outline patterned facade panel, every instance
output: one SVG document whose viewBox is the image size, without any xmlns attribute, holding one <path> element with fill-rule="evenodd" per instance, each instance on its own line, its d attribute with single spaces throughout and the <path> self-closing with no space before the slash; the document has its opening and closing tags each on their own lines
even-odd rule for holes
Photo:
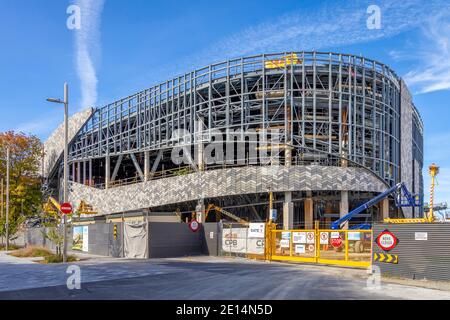
<svg viewBox="0 0 450 320">
<path fill-rule="evenodd" d="M 77 206 L 83 200 L 88 202 L 101 215 L 139 210 L 163 205 L 197 200 L 201 197 L 211 198 L 255 193 L 258 189 L 262 192 L 275 191 L 273 192 L 294 191 L 321 190 L 325 191 L 336 190 L 353 190 L 373 192 L 383 192 L 387 186 L 372 174 L 361 168 L 348 168 L 309 166 L 296 166 L 288 167 L 274 166 L 273 168 L 257 167 L 248 167 L 224 169 L 173 177 L 104 190 L 97 189 L 74 183 L 70 184 L 69 200 Z M 322 174 L 322 179 L 311 179 L 311 175 Z M 343 183 L 339 186 L 339 177 L 344 177 L 343 180 L 352 183 Z M 256 187 L 257 181 L 262 181 L 266 179 L 266 183 L 260 183 L 260 188 Z M 240 184 L 231 185 L 227 183 L 241 181 Z"/>
<path fill-rule="evenodd" d="M 44 149 L 45 153 L 44 158 L 43 171 L 42 173 L 44 177 L 48 177 L 49 174 L 53 171 L 54 167 L 57 163 L 58 159 L 62 156 L 64 149 L 64 123 L 61 123 L 58 127 L 49 137 L 44 143 Z M 83 111 L 77 113 L 70 117 L 68 123 L 69 128 L 68 133 L 69 141 L 71 141 L 86 122 L 92 114 L 93 110 L 94 109 L 90 108 Z"/>
</svg>

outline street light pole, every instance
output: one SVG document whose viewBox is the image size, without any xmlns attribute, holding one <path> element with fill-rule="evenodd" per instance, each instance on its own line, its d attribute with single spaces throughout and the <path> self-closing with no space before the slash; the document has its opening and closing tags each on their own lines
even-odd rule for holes
<svg viewBox="0 0 450 320">
<path fill-rule="evenodd" d="M 9 249 L 9 190 L 10 170 L 10 149 L 11 148 L 7 147 L 7 155 L 6 184 L 6 233 L 6 251 L 10 250 Z"/>
<path fill-rule="evenodd" d="M 63 172 L 64 178 L 63 202 L 66 203 L 68 202 L 68 102 L 69 104 L 68 97 L 68 86 L 67 81 L 64 85 L 64 163 L 64 167 Z M 67 217 L 65 213 L 63 219 L 64 228 L 63 245 L 63 262 L 67 262 Z"/>
<path fill-rule="evenodd" d="M 63 203 L 68 203 L 68 117 L 69 91 L 67 81 L 64 85 L 64 100 L 50 98 L 46 101 L 62 104 L 64 104 L 64 145 L 63 176 Z M 63 216 L 63 229 L 64 227 L 63 236 L 63 262 L 67 262 L 67 218 L 65 214 Z"/>
</svg>

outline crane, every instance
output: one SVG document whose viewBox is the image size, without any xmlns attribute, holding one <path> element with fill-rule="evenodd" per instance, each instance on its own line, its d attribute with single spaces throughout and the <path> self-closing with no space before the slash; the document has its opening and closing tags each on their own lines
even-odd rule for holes
<svg viewBox="0 0 450 320">
<path fill-rule="evenodd" d="M 385 191 L 353 210 L 343 217 L 335 221 L 331 225 L 331 229 L 336 230 L 341 229 L 342 225 L 343 225 L 355 216 L 365 210 L 378 203 L 392 194 L 397 193 L 395 198 L 397 207 L 412 206 L 410 207 L 422 206 L 422 200 L 417 196 L 412 195 L 408 190 L 406 186 L 402 181 L 394 186 Z M 355 226 L 354 226 L 349 229 L 371 229 L 371 224 L 365 223 Z M 405 195 L 406 201 L 401 198 L 401 191 Z"/>
<path fill-rule="evenodd" d="M 429 166 L 429 173 L 431 177 L 430 194 L 430 195 L 429 211 L 426 217 L 422 218 L 416 218 L 392 219 L 388 218 L 383 220 L 386 223 L 394 223 L 398 224 L 405 223 L 430 223 L 434 221 L 434 214 L 433 209 L 434 209 L 433 205 L 434 199 L 434 192 L 436 181 L 435 179 L 437 174 L 439 173 L 439 167 L 434 163 Z"/>
<path fill-rule="evenodd" d="M 222 208 L 213 204 L 209 204 L 205 212 L 205 221 L 207 217 L 209 212 L 212 210 L 214 210 L 218 211 L 236 221 L 239 223 L 243 224 L 248 225 L 248 222 L 245 220 Z"/>
</svg>

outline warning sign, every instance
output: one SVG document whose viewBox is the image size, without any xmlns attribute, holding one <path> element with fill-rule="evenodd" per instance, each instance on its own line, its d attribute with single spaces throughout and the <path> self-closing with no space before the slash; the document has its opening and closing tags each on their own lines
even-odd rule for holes
<svg viewBox="0 0 450 320">
<path fill-rule="evenodd" d="M 398 238 L 391 232 L 387 230 L 385 230 L 379 234 L 376 239 L 377 244 L 381 249 L 385 251 L 389 251 L 396 247 L 396 246 L 398 242 Z"/>
<path fill-rule="evenodd" d="M 308 251 L 310 252 L 314 252 L 315 251 L 315 247 L 314 244 L 309 244 L 308 247 Z"/>
<path fill-rule="evenodd" d="M 340 238 L 340 233 L 338 232 L 331 232 L 331 239 Z"/>
<path fill-rule="evenodd" d="M 306 232 L 293 232 L 293 243 L 296 244 L 302 244 L 306 243 L 306 239 L 307 237 Z"/>
<path fill-rule="evenodd" d="M 306 253 L 306 249 L 304 244 L 299 244 L 295 245 L 295 253 L 298 254 L 302 254 Z"/>
<path fill-rule="evenodd" d="M 314 244 L 315 242 L 315 233 L 313 232 L 307 232 L 306 237 L 306 243 L 310 244 Z"/>
<path fill-rule="evenodd" d="M 328 245 L 329 243 L 329 233 L 327 232 L 320 232 L 320 244 L 324 245 Z"/>
<path fill-rule="evenodd" d="M 335 248 L 339 248 L 343 245 L 343 241 L 342 238 L 338 237 L 340 238 L 332 238 L 331 241 L 331 245 Z"/>
<path fill-rule="evenodd" d="M 282 239 L 280 242 L 280 247 L 283 248 L 290 248 L 290 240 L 286 239 Z"/>
</svg>

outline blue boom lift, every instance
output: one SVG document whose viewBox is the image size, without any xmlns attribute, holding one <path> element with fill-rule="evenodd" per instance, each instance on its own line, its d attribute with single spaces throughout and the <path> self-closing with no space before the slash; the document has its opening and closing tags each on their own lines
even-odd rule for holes
<svg viewBox="0 0 450 320">
<path fill-rule="evenodd" d="M 378 203 L 392 194 L 395 194 L 395 202 L 398 207 L 419 207 L 423 205 L 423 201 L 420 197 L 416 195 L 412 195 L 408 190 L 405 184 L 401 182 L 370 200 L 353 210 L 343 217 L 338 220 L 334 221 L 331 225 L 331 229 L 336 230 L 340 230 L 343 224 L 344 224 L 363 211 Z M 372 227 L 370 223 L 364 223 L 359 225 L 353 226 L 348 229 L 368 230 Z M 402 198 L 401 192 L 403 192 L 405 198 Z"/>
</svg>

